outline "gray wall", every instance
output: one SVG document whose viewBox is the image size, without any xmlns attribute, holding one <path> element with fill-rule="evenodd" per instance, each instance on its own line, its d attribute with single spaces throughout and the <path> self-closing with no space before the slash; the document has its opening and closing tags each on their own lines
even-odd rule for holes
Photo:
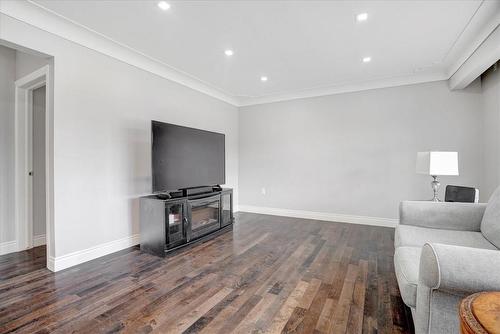
<svg viewBox="0 0 500 334">
<path fill-rule="evenodd" d="M 482 190 L 484 195 L 483 199 L 487 199 L 491 194 L 500 184 L 500 65 L 496 70 L 495 67 L 490 68 L 482 77 L 483 100 L 484 120 L 484 129 L 483 133 L 484 137 L 483 145 L 484 149 L 484 162 L 483 185 Z"/>
<path fill-rule="evenodd" d="M 405 199 L 431 199 L 430 176 L 415 174 L 416 152 L 432 150 L 459 151 L 460 177 L 442 177 L 441 197 L 446 184 L 479 186 L 482 167 L 481 137 L 482 121 L 480 82 L 476 81 L 467 90 L 450 92 L 445 81 L 305 99 L 240 108 L 240 152 L 239 175 L 240 205 L 245 205 L 386 218 L 398 218 L 398 203 Z M 266 196 L 261 193 L 261 187 L 266 187 Z"/>
<path fill-rule="evenodd" d="M 46 195 L 45 180 L 45 175 L 46 171 L 45 164 L 45 135 L 46 99 L 46 87 L 43 86 L 33 91 L 33 115 L 32 119 L 33 135 L 32 139 L 33 154 L 32 167 L 33 173 L 32 177 L 33 193 L 33 236 L 40 236 L 45 235 L 46 227 L 46 203 L 45 199 Z"/>
<path fill-rule="evenodd" d="M 8 17 L 0 13 L 0 37 L 10 42 L 54 56 L 54 108 L 53 112 L 54 130 L 54 253 L 49 255 L 57 257 L 139 234 L 138 197 L 151 192 L 150 139 L 150 121 L 156 120 L 226 133 L 226 185 L 235 188 L 235 202 L 238 202 L 238 111 L 236 107 L 165 79 Z"/>
<path fill-rule="evenodd" d="M 15 213 L 14 190 L 14 153 L 15 155 L 14 143 L 15 81 L 20 78 L 48 64 L 48 59 L 25 53 L 0 45 L 0 157 L 0 242 L 12 241 L 15 240 L 15 226 L 14 217 Z M 40 221 L 34 223 L 34 236 L 43 235 L 45 227 Z"/>
<path fill-rule="evenodd" d="M 130 236 L 138 233 L 138 196 L 151 192 L 150 151 L 150 120 L 153 119 L 226 133 L 227 186 L 235 187 L 235 203 L 260 206 L 393 218 L 397 216 L 398 202 L 403 199 L 430 199 L 430 178 L 415 174 L 415 157 L 417 150 L 455 150 L 460 152 L 460 177 L 442 178 L 443 183 L 479 186 L 482 167 L 482 93 L 477 83 L 465 91 L 449 92 L 445 82 L 433 83 L 329 96 L 241 108 L 240 113 L 235 107 L 200 93 L 0 14 L 0 38 L 55 56 L 54 77 L 54 221 L 55 253 L 50 255 L 57 257 Z M 265 197 L 260 192 L 261 186 L 268 188 Z M 241 200 L 238 200 L 238 175 Z"/>
<path fill-rule="evenodd" d="M 13 178 L 14 174 L 14 94 L 15 88 L 14 84 L 15 78 L 15 74 L 16 54 L 14 50 L 0 45 L 0 243 L 15 240 L 14 209 L 14 182 Z"/>
</svg>

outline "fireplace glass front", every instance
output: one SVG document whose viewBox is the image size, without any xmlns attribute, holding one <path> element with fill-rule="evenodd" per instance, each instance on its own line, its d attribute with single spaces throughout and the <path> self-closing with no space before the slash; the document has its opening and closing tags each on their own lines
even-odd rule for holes
<svg viewBox="0 0 500 334">
<path fill-rule="evenodd" d="M 200 237 L 220 228 L 219 220 L 220 206 L 220 196 L 215 196 L 210 198 L 206 199 L 190 201 L 191 225 L 191 238 L 189 239 L 194 239 Z"/>
</svg>

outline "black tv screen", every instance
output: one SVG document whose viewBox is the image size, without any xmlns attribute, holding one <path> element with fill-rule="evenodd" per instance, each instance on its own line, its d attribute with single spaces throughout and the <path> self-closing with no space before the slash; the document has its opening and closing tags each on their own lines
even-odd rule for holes
<svg viewBox="0 0 500 334">
<path fill-rule="evenodd" d="M 218 133 L 171 124 L 156 121 L 152 121 L 152 175 L 153 193 L 187 188 L 225 184 L 225 135 Z"/>
</svg>

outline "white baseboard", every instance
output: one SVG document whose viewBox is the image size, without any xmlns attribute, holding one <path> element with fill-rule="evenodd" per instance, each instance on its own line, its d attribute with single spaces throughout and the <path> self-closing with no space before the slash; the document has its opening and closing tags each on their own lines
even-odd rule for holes
<svg viewBox="0 0 500 334">
<path fill-rule="evenodd" d="M 240 212 L 246 212 L 263 214 L 298 218 L 319 220 L 333 222 L 348 223 L 389 227 L 395 227 L 399 224 L 398 219 L 350 215 L 320 212 L 307 211 L 265 207 L 261 207 L 248 205 L 239 205 L 238 208 Z"/>
<path fill-rule="evenodd" d="M 6 254 L 20 251 L 17 244 L 17 240 L 12 240 L 14 241 L 11 241 L 0 243 L 0 255 L 4 255 Z M 33 239 L 33 247 L 41 246 L 46 244 L 46 236 L 44 235 L 40 235 L 38 236 L 34 236 Z"/>
<path fill-rule="evenodd" d="M 12 241 L 9 241 L 0 243 L 0 255 L 2 255 L 18 251 L 17 242 L 16 240 Z"/>
<path fill-rule="evenodd" d="M 46 235 L 38 235 L 33 237 L 33 247 L 36 247 L 41 246 L 46 244 Z"/>
<path fill-rule="evenodd" d="M 140 243 L 140 234 L 136 234 L 131 236 L 109 242 L 79 251 L 56 257 L 50 257 L 48 260 L 48 268 L 53 271 L 59 271 L 85 262 L 110 254 L 136 245 Z"/>
<path fill-rule="evenodd" d="M 47 267 L 50 271 L 55 272 L 54 257 L 50 256 L 49 256 L 47 260 Z"/>
</svg>

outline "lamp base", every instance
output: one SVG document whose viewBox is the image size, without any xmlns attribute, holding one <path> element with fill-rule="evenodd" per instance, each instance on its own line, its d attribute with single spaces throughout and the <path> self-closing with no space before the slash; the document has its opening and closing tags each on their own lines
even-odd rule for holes
<svg viewBox="0 0 500 334">
<path fill-rule="evenodd" d="M 438 192 L 440 184 L 440 183 L 437 178 L 437 176 L 431 175 L 432 176 L 434 180 L 431 182 L 431 186 L 433 190 L 434 195 L 431 201 L 436 202 L 441 202 L 441 201 L 438 196 Z"/>
</svg>

